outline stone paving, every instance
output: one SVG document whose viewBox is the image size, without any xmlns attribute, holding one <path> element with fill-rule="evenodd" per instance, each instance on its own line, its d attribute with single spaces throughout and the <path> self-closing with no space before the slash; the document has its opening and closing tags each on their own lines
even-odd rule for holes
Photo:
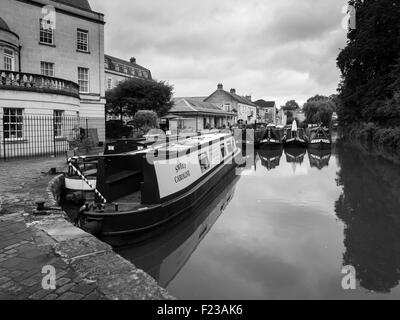
<svg viewBox="0 0 400 320">
<path fill-rule="evenodd" d="M 37 300 L 56 300 L 104 299 L 103 295 L 99 293 L 94 283 L 87 283 L 63 261 L 61 257 L 57 256 L 49 246 L 38 246 L 30 229 L 28 229 L 23 216 L 25 211 L 31 211 L 34 207 L 35 199 L 43 198 L 43 194 L 46 184 L 54 177 L 43 171 L 44 168 L 56 167 L 65 169 L 65 159 L 40 159 L 38 160 L 31 160 L 7 162 L 0 162 L 0 289 L 0 300 L 15 300 L 28 299 Z M 42 281 L 46 274 L 42 273 L 42 268 L 47 265 L 54 266 L 56 273 L 56 290 L 45 290 L 42 286 Z"/>
<path fill-rule="evenodd" d="M 57 168 L 59 173 L 66 170 L 65 158 L 43 159 L 3 162 L 0 161 L 0 300 L 100 300 L 105 299 L 122 300 L 142 300 L 146 299 L 167 300 L 174 299 L 147 274 L 115 253 L 110 246 L 77 228 L 66 219 L 65 213 L 57 209 L 49 210 L 48 215 L 35 215 L 35 202 L 40 199 L 45 200 L 47 206 L 53 207 L 56 203 L 50 193 L 60 185 L 60 179 L 47 173 L 52 168 Z M 45 290 L 41 283 L 47 274 L 42 272 L 44 266 L 51 266 L 55 268 L 56 286 L 54 290 Z"/>
</svg>

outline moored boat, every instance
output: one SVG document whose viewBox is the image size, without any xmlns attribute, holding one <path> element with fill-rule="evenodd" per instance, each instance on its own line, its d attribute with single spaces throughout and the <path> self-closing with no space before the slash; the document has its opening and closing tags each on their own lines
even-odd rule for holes
<svg viewBox="0 0 400 320">
<path fill-rule="evenodd" d="M 293 121 L 291 128 L 287 129 L 286 128 L 285 136 L 283 140 L 283 143 L 285 147 L 307 147 L 307 138 L 305 132 L 303 128 L 298 128 L 297 123 L 296 121 Z"/>
<path fill-rule="evenodd" d="M 328 128 L 325 128 L 321 126 L 317 126 L 319 127 L 310 128 L 309 132 L 309 148 L 316 149 L 331 149 L 332 141 L 330 133 Z"/>
<path fill-rule="evenodd" d="M 281 148 L 283 143 L 284 133 L 284 132 L 283 128 L 278 127 L 274 125 L 268 125 L 267 129 L 266 130 L 262 139 L 261 139 L 259 144 L 260 148 Z"/>
<path fill-rule="evenodd" d="M 117 155 L 99 157 L 96 194 L 98 204 L 86 205 L 81 210 L 79 219 L 81 227 L 102 238 L 126 235 L 156 227 L 166 222 L 191 207 L 206 195 L 210 188 L 228 173 L 236 167 L 235 157 L 239 155 L 240 149 L 236 147 L 233 135 L 224 133 L 192 137 L 169 144 L 156 144 L 148 149 Z"/>
</svg>

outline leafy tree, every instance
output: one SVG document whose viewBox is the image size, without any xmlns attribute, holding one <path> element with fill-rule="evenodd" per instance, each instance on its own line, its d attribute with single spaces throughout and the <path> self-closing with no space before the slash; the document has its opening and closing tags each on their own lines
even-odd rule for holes
<svg viewBox="0 0 400 320">
<path fill-rule="evenodd" d="M 303 107 L 304 112 L 306 117 L 306 122 L 309 123 L 317 124 L 321 123 L 326 126 L 330 126 L 332 119 L 332 115 L 334 111 L 334 103 L 327 99 L 325 100 L 313 101 L 305 103 Z"/>
<path fill-rule="evenodd" d="M 318 94 L 316 95 L 315 96 L 308 99 L 307 102 L 311 102 L 324 101 L 329 99 L 328 97 L 321 95 Z"/>
<path fill-rule="evenodd" d="M 388 118 L 383 114 L 376 111 L 387 101 L 392 99 L 395 92 L 393 85 L 400 74 L 395 72 L 400 56 L 400 2 L 391 0 L 350 0 L 349 4 L 356 8 L 356 28 L 349 30 L 347 46 L 341 51 L 337 59 L 337 64 L 342 74 L 342 80 L 339 86 L 339 95 L 341 102 L 338 107 L 339 120 L 345 123 L 362 122 L 377 122 L 386 126 Z"/>
<path fill-rule="evenodd" d="M 149 131 L 150 129 L 154 129 L 158 127 L 158 118 L 157 114 L 153 111 L 147 110 L 141 110 L 136 113 L 132 121 L 132 123 L 136 128 L 140 129 L 145 132 Z"/>
<path fill-rule="evenodd" d="M 300 109 L 300 107 L 298 103 L 294 100 L 289 100 L 291 101 L 286 102 L 285 106 L 283 108 L 285 111 L 292 110 L 292 111 Z"/>
<path fill-rule="evenodd" d="M 160 116 L 165 115 L 173 105 L 172 99 L 173 91 L 173 86 L 166 83 L 139 79 L 131 79 L 122 82 L 115 88 L 106 92 L 106 98 L 107 102 L 106 107 L 106 113 L 113 115 L 117 115 L 121 117 L 126 116 L 134 116 L 138 110 L 151 110 L 155 112 Z"/>
</svg>

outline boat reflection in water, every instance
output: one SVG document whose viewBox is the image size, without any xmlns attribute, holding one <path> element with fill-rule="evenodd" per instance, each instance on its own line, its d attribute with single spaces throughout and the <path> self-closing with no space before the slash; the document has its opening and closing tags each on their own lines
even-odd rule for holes
<svg viewBox="0 0 400 320">
<path fill-rule="evenodd" d="M 120 255 L 129 260 L 139 268 L 145 271 L 153 277 L 162 287 L 166 288 L 185 264 L 200 243 L 205 237 L 230 202 L 234 195 L 235 187 L 240 177 L 236 175 L 235 170 L 232 170 L 215 186 L 208 196 L 186 214 L 180 216 L 186 216 L 185 220 L 177 221 L 171 221 L 156 232 L 158 233 L 148 234 L 148 239 L 129 246 L 117 248 L 116 250 Z"/>
<path fill-rule="evenodd" d="M 311 168 L 317 168 L 321 171 L 324 167 L 328 167 L 332 152 L 330 149 L 310 149 L 312 148 L 308 149 L 308 154 Z"/>
<path fill-rule="evenodd" d="M 259 157 L 261 161 L 261 164 L 269 171 L 278 167 L 279 167 L 281 158 L 283 154 L 283 149 L 282 147 L 278 149 L 274 148 L 268 149 L 261 149 L 257 151 Z"/>
<path fill-rule="evenodd" d="M 304 162 L 304 158 L 306 154 L 307 151 L 306 148 L 285 148 L 286 161 L 289 163 L 297 164 L 301 164 Z"/>
</svg>

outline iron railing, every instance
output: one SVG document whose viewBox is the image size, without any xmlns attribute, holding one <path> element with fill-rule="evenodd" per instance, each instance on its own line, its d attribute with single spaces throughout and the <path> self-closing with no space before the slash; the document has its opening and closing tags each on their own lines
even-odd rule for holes
<svg viewBox="0 0 400 320">
<path fill-rule="evenodd" d="M 4 114 L 0 119 L 0 160 L 5 160 L 49 156 L 66 156 L 68 150 L 96 147 L 100 141 L 103 141 L 105 118 L 89 118 L 73 116 L 22 115 L 16 114 Z"/>
</svg>

